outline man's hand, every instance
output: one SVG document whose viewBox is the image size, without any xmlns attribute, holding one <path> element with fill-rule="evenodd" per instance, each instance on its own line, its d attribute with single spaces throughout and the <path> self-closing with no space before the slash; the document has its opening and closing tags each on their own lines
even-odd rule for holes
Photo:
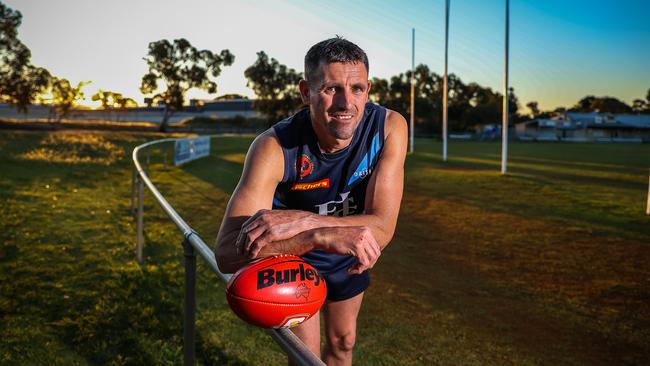
<svg viewBox="0 0 650 366">
<path fill-rule="evenodd" d="M 235 245 L 237 249 L 238 254 L 243 255 L 249 258 L 255 258 L 265 246 L 272 242 L 290 239 L 296 235 L 314 228 L 318 226 L 317 219 L 318 215 L 309 212 L 297 210 L 272 210 L 262 209 L 252 216 L 243 224 Z"/>
<path fill-rule="evenodd" d="M 368 269 L 373 267 L 381 254 L 381 249 L 369 228 L 364 226 L 351 226 L 347 227 L 328 227 L 313 230 L 313 239 L 318 249 L 342 255 L 350 255 L 358 258 L 358 263 L 347 270 L 351 274 L 359 274 Z"/>
</svg>

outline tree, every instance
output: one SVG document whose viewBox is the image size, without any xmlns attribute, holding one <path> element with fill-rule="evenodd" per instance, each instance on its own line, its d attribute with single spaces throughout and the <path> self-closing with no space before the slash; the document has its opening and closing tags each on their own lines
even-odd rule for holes
<svg viewBox="0 0 650 366">
<path fill-rule="evenodd" d="M 116 101 L 116 93 L 110 91 L 106 91 L 101 89 L 90 97 L 92 101 L 100 101 L 101 105 L 101 108 L 105 110 L 109 110 L 115 107 Z"/>
<path fill-rule="evenodd" d="M 51 105 L 50 114 L 55 116 L 58 123 L 65 117 L 68 116 L 72 108 L 76 103 L 76 102 L 85 98 L 82 88 L 91 82 L 79 82 L 74 88 L 67 79 L 62 78 L 52 77 L 51 89 L 50 90 L 51 98 L 49 101 Z"/>
<path fill-rule="evenodd" d="M 630 106 L 616 98 L 604 96 L 606 97 L 585 96 L 574 107 L 569 110 L 571 112 L 578 112 L 587 113 L 591 112 L 610 113 L 631 113 L 632 109 Z"/>
<path fill-rule="evenodd" d="M 579 112 L 584 113 L 593 112 L 592 104 L 593 104 L 596 99 L 596 97 L 592 95 L 590 95 L 583 98 L 572 108 L 568 111 L 575 112 Z"/>
<path fill-rule="evenodd" d="M 250 66 L 245 70 L 244 74 L 247 79 L 247 86 L 252 88 L 257 97 L 253 104 L 255 109 L 266 115 L 270 125 L 286 117 L 302 106 L 302 102 L 298 88 L 298 82 L 303 78 L 302 73 L 297 72 L 293 69 L 279 63 L 278 60 L 269 57 L 264 51 L 257 52 L 257 59 L 254 64 Z"/>
<path fill-rule="evenodd" d="M 47 88 L 50 82 L 50 75 L 48 71 L 42 68 L 31 65 L 31 52 L 17 37 L 17 29 L 21 23 L 22 17 L 21 13 L 13 10 L 0 2 L 0 101 L 10 103 L 16 106 L 19 111 L 27 112 L 27 107 L 34 102 L 39 95 Z"/>
<path fill-rule="evenodd" d="M 530 109 L 532 114 L 531 116 L 533 119 L 537 117 L 540 113 L 540 111 L 538 107 L 538 103 L 536 101 L 532 101 L 526 104 L 526 106 Z"/>
<path fill-rule="evenodd" d="M 592 110 L 597 111 L 601 113 L 631 113 L 632 109 L 630 106 L 616 98 L 610 97 L 601 97 L 595 99 L 591 106 Z"/>
<path fill-rule="evenodd" d="M 100 101 L 102 109 L 113 109 L 122 108 L 120 109 L 128 108 L 137 107 L 137 102 L 131 98 L 125 97 L 120 93 L 110 91 L 106 91 L 101 89 L 91 96 L 92 101 Z"/>
<path fill-rule="evenodd" d="M 154 94 L 159 88 L 158 82 L 163 81 L 166 90 L 153 95 L 153 102 L 163 101 L 165 105 L 165 111 L 160 130 L 165 132 L 170 115 L 174 112 L 183 109 L 185 92 L 193 88 L 204 90 L 211 94 L 217 92 L 217 83 L 213 79 L 221 75 L 222 67 L 232 65 L 235 57 L 225 48 L 218 55 L 208 50 L 198 50 L 185 39 L 177 39 L 170 43 L 167 39 L 149 43 L 148 55 L 144 58 L 150 70 L 142 78 L 140 89 L 143 94 Z"/>
<path fill-rule="evenodd" d="M 641 99 L 635 99 L 633 102 L 632 108 L 633 112 L 638 114 L 643 113 L 648 109 L 647 102 Z"/>
<path fill-rule="evenodd" d="M 248 97 L 240 94 L 226 94 L 221 96 L 220 96 L 215 99 L 217 101 L 231 100 L 242 99 L 248 99 Z"/>
<path fill-rule="evenodd" d="M 494 124 L 500 121 L 502 112 L 503 96 L 495 92 L 491 88 L 481 87 L 478 83 L 472 82 L 462 87 L 464 90 L 462 93 L 463 99 L 460 103 L 461 113 L 460 121 L 456 122 L 456 128 L 464 130 L 470 130 L 479 125 Z M 463 85 L 459 79 L 458 81 L 459 85 Z"/>
<path fill-rule="evenodd" d="M 389 84 L 388 80 L 375 77 L 371 79 L 371 84 L 372 86 L 369 93 L 369 98 L 372 102 L 383 105 L 387 105 L 390 99 L 390 93 Z"/>
<path fill-rule="evenodd" d="M 92 101 L 100 101 L 102 109 L 108 111 L 110 116 L 112 110 L 118 110 L 123 111 L 128 108 L 137 107 L 137 102 L 131 98 L 124 97 L 121 93 L 111 92 L 113 91 L 106 91 L 101 89 L 91 96 Z M 120 118 L 116 115 L 116 119 Z"/>
<path fill-rule="evenodd" d="M 514 87 L 509 87 L 508 100 L 508 110 L 509 114 L 508 123 L 510 124 L 514 124 L 521 121 L 521 117 L 518 112 L 519 106 L 518 98 L 515 93 Z"/>
</svg>

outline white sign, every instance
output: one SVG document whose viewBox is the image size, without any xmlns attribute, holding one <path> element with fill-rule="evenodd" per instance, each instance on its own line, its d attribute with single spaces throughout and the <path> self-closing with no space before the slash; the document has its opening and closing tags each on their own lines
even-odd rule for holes
<svg viewBox="0 0 650 366">
<path fill-rule="evenodd" d="M 208 156 L 210 151 L 210 137 L 199 137 L 197 138 L 179 139 L 175 141 L 174 162 L 175 165 L 179 165 L 203 157 Z"/>
</svg>

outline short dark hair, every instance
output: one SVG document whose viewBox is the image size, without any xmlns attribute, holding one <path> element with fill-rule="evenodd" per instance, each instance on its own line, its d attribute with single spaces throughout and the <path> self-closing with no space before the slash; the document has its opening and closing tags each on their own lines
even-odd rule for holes
<svg viewBox="0 0 650 366">
<path fill-rule="evenodd" d="M 348 63 L 353 63 L 362 62 L 365 66 L 367 71 L 369 71 L 369 63 L 366 53 L 357 45 L 338 36 L 320 42 L 312 46 L 307 53 L 305 57 L 305 79 L 309 81 L 316 79 L 316 73 L 322 61 L 329 63 L 339 62 Z"/>
</svg>

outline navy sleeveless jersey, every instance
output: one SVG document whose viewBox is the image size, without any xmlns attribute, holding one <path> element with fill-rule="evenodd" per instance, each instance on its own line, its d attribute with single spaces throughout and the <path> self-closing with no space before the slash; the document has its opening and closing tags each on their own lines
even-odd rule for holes
<svg viewBox="0 0 650 366">
<path fill-rule="evenodd" d="M 363 117 L 354 134 L 351 144 L 342 150 L 332 153 L 321 153 L 311 122 L 310 114 L 308 108 L 274 125 L 274 130 L 282 148 L 284 156 L 284 176 L 276 189 L 273 201 L 273 209 L 295 209 L 313 212 L 322 215 L 344 216 L 364 213 L 364 208 L 366 191 L 370 177 L 382 151 L 384 143 L 384 128 L 386 108 L 369 103 L 365 107 Z M 315 250 L 303 255 L 304 259 L 322 272 L 329 272 L 348 267 L 356 263 L 356 258 L 351 256 L 342 256 Z"/>
</svg>

